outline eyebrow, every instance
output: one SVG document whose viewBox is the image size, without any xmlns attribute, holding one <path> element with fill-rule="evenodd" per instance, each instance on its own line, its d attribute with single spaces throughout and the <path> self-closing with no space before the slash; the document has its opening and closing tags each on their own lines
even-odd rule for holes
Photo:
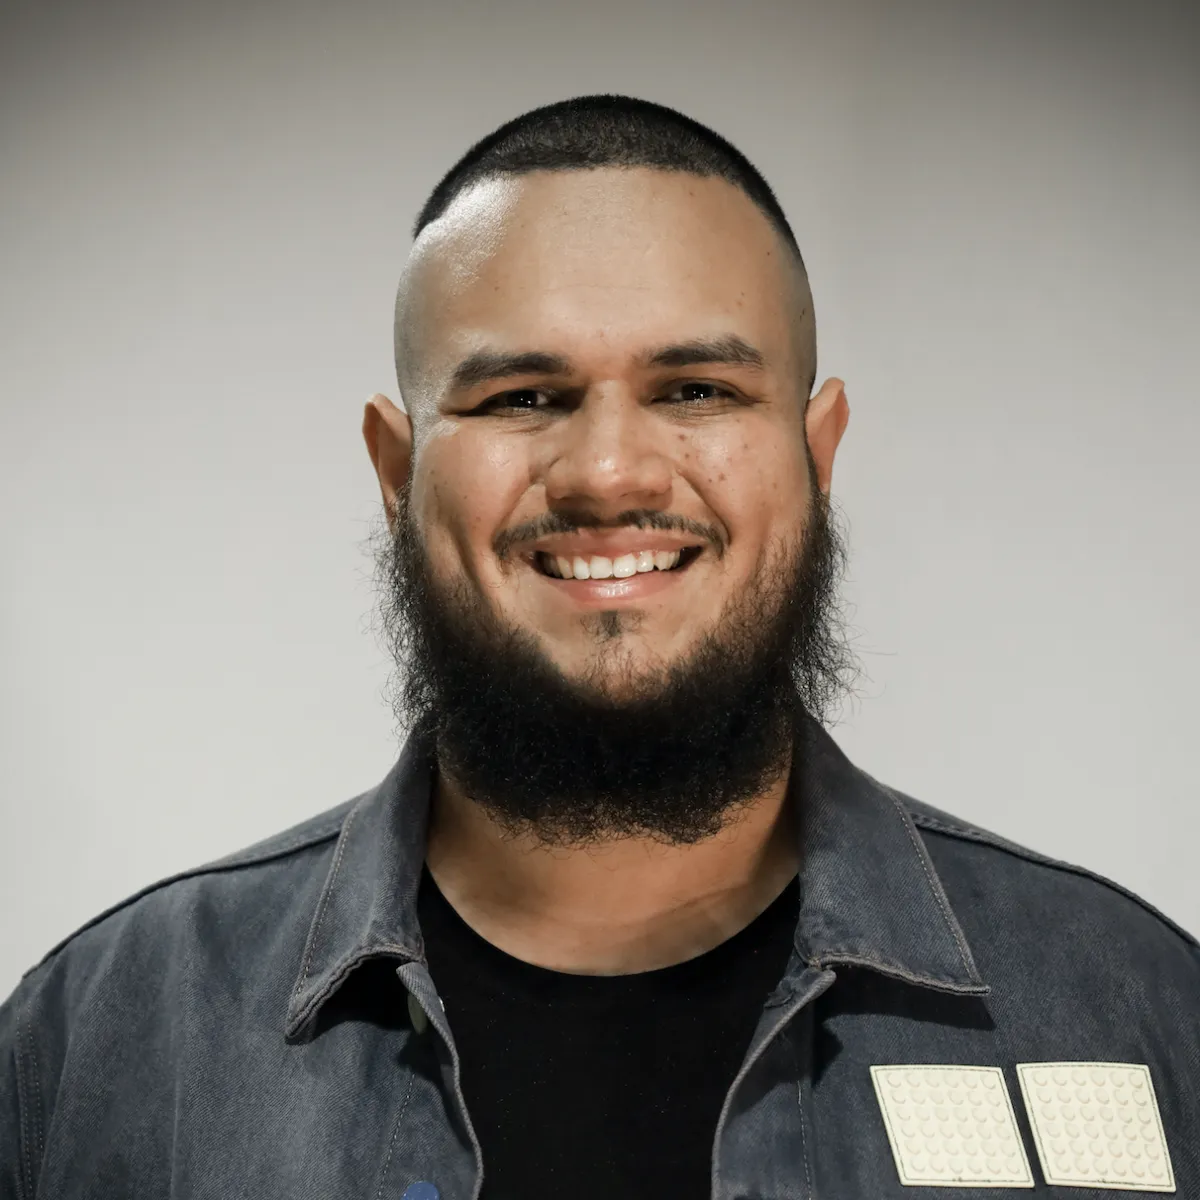
<svg viewBox="0 0 1200 1200">
<path fill-rule="evenodd" d="M 643 366 L 677 367 L 711 364 L 747 366 L 762 370 L 766 364 L 764 354 L 738 335 L 729 334 L 707 339 L 697 339 L 661 347 L 649 353 L 639 360 Z"/>
<path fill-rule="evenodd" d="M 450 384 L 451 390 L 465 390 L 487 381 L 523 375 L 561 375 L 570 373 L 570 363 L 563 357 L 543 352 L 509 353 L 486 351 L 478 351 L 468 356 L 457 365 L 452 374 Z"/>
<path fill-rule="evenodd" d="M 466 390 L 485 382 L 518 376 L 539 375 L 563 375 L 571 373 L 571 364 L 565 357 L 545 352 L 504 353 L 484 350 L 473 353 L 458 363 L 451 376 L 450 387 L 454 391 Z M 704 339 L 697 339 L 660 346 L 638 357 L 637 364 L 642 367 L 663 367 L 674 368 L 697 365 L 731 365 L 763 369 L 766 364 L 764 355 L 741 336 L 731 334 Z"/>
</svg>

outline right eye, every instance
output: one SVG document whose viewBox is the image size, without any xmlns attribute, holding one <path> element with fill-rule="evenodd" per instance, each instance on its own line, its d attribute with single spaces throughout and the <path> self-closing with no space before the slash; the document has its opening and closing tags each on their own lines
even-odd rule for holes
<svg viewBox="0 0 1200 1200">
<path fill-rule="evenodd" d="M 552 399 L 549 393 L 539 389 L 523 388 L 501 393 L 488 399 L 478 406 L 476 411 L 488 413 L 493 412 L 528 412 L 548 407 Z"/>
</svg>

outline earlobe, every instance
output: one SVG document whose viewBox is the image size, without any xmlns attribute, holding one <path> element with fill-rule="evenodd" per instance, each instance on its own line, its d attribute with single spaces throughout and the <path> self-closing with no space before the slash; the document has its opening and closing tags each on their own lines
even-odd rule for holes
<svg viewBox="0 0 1200 1200">
<path fill-rule="evenodd" d="M 397 497 L 407 480 L 411 464 L 412 446 L 412 429 L 410 417 L 382 394 L 374 394 L 368 399 L 364 411 L 362 430 L 367 449 L 378 478 L 388 520 L 392 523 Z"/>
<path fill-rule="evenodd" d="M 809 402 L 805 418 L 807 440 L 817 476 L 817 486 L 828 496 L 831 487 L 832 471 L 835 454 L 849 420 L 849 406 L 842 380 L 834 377 L 827 380 Z"/>
</svg>

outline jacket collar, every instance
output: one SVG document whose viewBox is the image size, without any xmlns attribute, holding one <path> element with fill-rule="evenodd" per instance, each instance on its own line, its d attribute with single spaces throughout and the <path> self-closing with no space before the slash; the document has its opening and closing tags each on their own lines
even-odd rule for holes
<svg viewBox="0 0 1200 1200">
<path fill-rule="evenodd" d="M 424 860 L 427 822 L 433 779 L 433 737 L 421 728 L 410 734 L 399 759 L 381 783 L 363 795 L 347 812 L 311 926 L 287 1014 L 286 1037 L 301 1041 L 324 1003 L 359 965 L 371 958 L 389 956 L 405 962 L 424 959 L 424 947 L 417 919 L 417 897 Z"/>
<path fill-rule="evenodd" d="M 796 932 L 797 970 L 843 965 L 867 968 L 917 985 L 960 994 L 986 994 L 966 940 L 911 817 L 894 792 L 851 764 L 827 732 L 807 717 L 799 735 L 791 795 L 798 807 L 801 874 L 801 910 Z M 359 964 L 378 956 L 424 961 L 424 946 L 417 918 L 417 895 L 422 872 L 433 771 L 433 737 L 421 728 L 410 734 L 399 760 L 384 780 L 348 810 L 311 926 L 287 1015 L 287 1038 L 301 1040 L 322 1006 Z"/>
<path fill-rule="evenodd" d="M 801 863 L 801 908 L 796 937 L 796 950 L 807 966 L 849 965 L 863 967 L 918 985 L 953 993 L 984 996 L 990 990 L 980 977 L 963 932 L 911 816 L 895 793 L 852 764 L 819 723 L 807 717 L 800 732 L 795 776 Z"/>
</svg>

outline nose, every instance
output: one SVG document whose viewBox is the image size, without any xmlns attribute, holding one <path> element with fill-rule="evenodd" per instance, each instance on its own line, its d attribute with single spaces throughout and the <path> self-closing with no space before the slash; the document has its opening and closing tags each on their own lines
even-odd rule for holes
<svg viewBox="0 0 1200 1200">
<path fill-rule="evenodd" d="M 577 408 L 559 424 L 543 478 L 549 508 L 578 508 L 604 518 L 632 508 L 661 508 L 670 502 L 672 471 L 668 439 L 672 434 L 637 397 L 627 390 L 616 386 L 591 390 Z"/>
</svg>

